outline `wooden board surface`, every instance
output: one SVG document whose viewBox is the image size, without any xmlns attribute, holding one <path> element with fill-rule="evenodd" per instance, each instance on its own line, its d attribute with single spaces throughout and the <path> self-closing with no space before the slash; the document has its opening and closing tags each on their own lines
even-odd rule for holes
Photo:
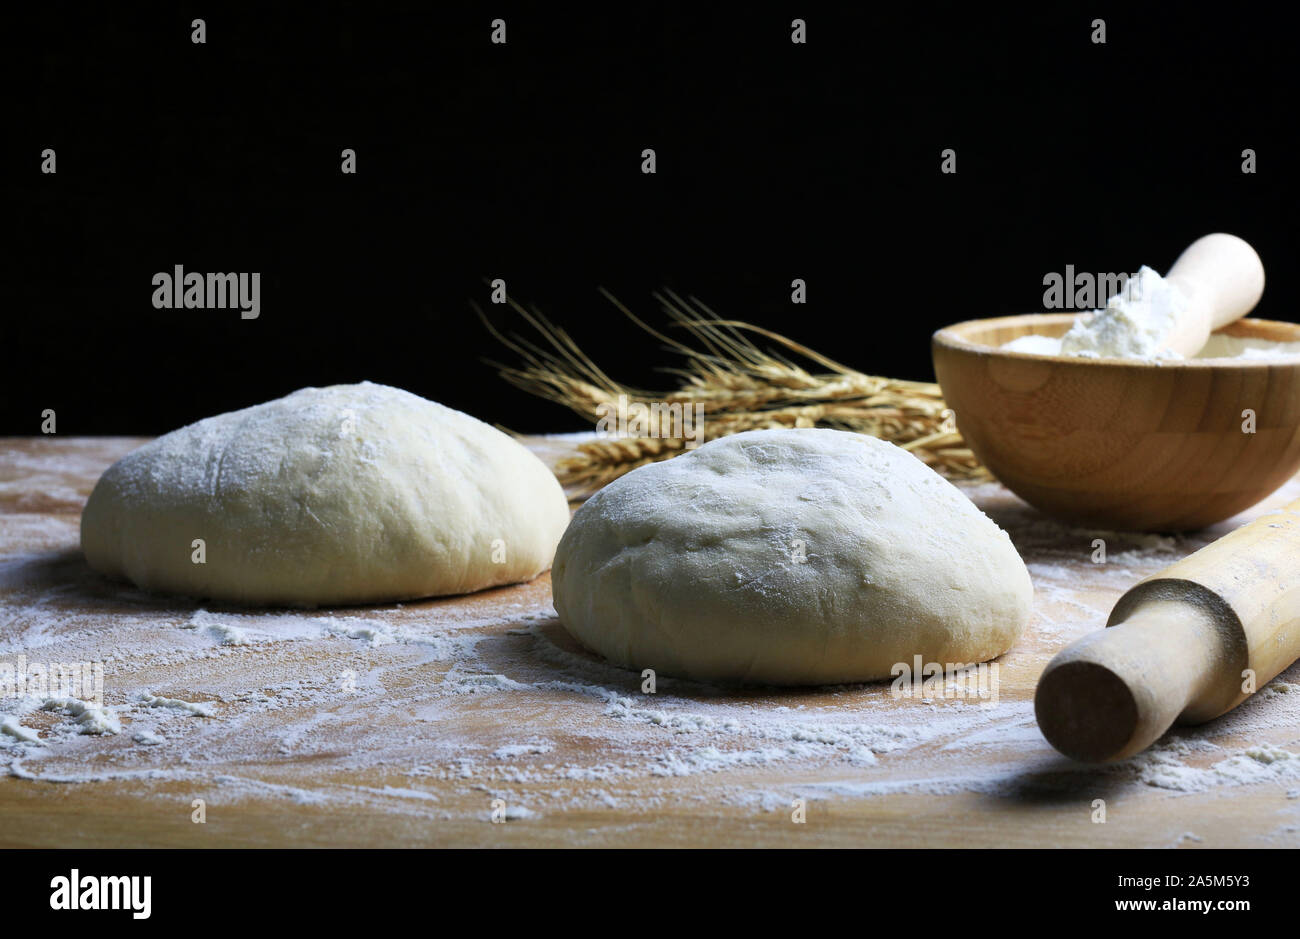
<svg viewBox="0 0 1300 939">
<path fill-rule="evenodd" d="M 91 573 L 77 551 L 79 510 L 99 473 L 138 439 L 0 439 L 0 663 L 103 663 L 105 705 L 120 733 L 86 734 L 66 701 L 0 699 L 0 768 L 0 844 L 8 846 L 724 846 L 1300 846 L 1300 669 L 1293 667 L 1236 712 L 1203 728 L 1179 729 L 1146 755 L 1109 768 L 1082 767 L 1056 755 L 1037 732 L 1032 713 L 1033 684 L 1047 659 L 1075 637 L 1100 626 L 1122 590 L 1249 518 L 1300 495 L 1297 479 L 1244 516 L 1192 537 L 1130 536 L 1072 530 L 1044 519 L 995 483 L 965 490 L 1012 535 L 1036 582 L 1035 616 L 1023 640 L 998 662 L 997 699 L 893 697 L 889 683 L 804 690 L 726 689 L 660 678 L 656 695 L 642 694 L 640 676 L 607 666 L 575 645 L 554 617 L 547 578 L 462 598 L 340 610 L 248 611 L 149 596 Z M 531 441 L 546 458 L 564 452 L 565 442 Z M 802 799 L 807 821 L 792 821 L 793 802 Z M 202 800 L 206 821 L 193 822 L 195 800 Z M 1106 561 L 1096 564 L 1098 538 L 1105 542 Z M 507 820 L 493 824 L 494 803 Z"/>
</svg>

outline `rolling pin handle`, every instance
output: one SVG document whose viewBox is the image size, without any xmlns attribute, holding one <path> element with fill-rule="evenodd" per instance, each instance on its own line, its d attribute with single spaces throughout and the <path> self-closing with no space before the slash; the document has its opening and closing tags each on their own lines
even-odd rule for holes
<svg viewBox="0 0 1300 939">
<path fill-rule="evenodd" d="M 1050 743 L 1063 754 L 1083 762 L 1103 762 L 1122 759 L 1143 750 L 1162 736 L 1197 697 L 1215 681 L 1221 653 L 1219 635 L 1212 615 L 1196 605 L 1164 599 L 1141 605 L 1122 623 L 1084 637 L 1057 655 L 1048 665 L 1040 679 L 1035 696 L 1035 712 L 1041 730 Z"/>
</svg>

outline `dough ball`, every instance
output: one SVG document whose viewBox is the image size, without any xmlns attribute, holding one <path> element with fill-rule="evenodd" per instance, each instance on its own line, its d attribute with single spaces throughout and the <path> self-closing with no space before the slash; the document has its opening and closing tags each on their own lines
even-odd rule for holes
<svg viewBox="0 0 1300 939">
<path fill-rule="evenodd" d="M 564 625 L 579 642 L 620 666 L 688 678 L 780 684 L 824 684 L 888 678 L 896 662 L 972 664 L 1005 653 L 1021 632 L 1031 612 L 1032 588 L 1028 572 L 1008 536 L 957 489 L 904 450 L 869 436 L 826 429 L 751 431 L 721 438 L 676 458 L 637 469 L 602 489 L 578 510 L 558 547 L 552 575 L 555 606 Z"/>
<path fill-rule="evenodd" d="M 82 514 L 81 541 L 89 565 L 105 574 L 127 578 L 144 589 L 256 605 L 310 606 L 379 602 L 461 593 L 530 579 L 547 569 L 570 514 L 558 481 L 541 461 L 509 436 L 467 415 L 395 388 L 369 383 L 303 389 L 281 399 L 199 421 L 154 440 L 111 466 L 98 481 Z M 196 563 L 196 540 L 202 540 L 202 563 Z"/>
</svg>

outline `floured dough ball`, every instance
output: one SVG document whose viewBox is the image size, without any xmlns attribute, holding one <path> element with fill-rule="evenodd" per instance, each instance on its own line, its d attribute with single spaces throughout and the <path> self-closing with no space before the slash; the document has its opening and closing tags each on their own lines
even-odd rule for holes
<svg viewBox="0 0 1300 939">
<path fill-rule="evenodd" d="M 306 606 L 377 602 L 462 593 L 530 579 L 547 569 L 570 514 L 558 481 L 541 461 L 509 436 L 467 415 L 395 388 L 369 383 L 303 389 L 281 399 L 202 420 L 152 441 L 111 466 L 96 484 L 82 516 L 82 546 L 90 566 L 106 574 L 125 577 L 145 589 L 248 604 Z"/>
<path fill-rule="evenodd" d="M 564 625 L 579 642 L 620 666 L 681 677 L 781 684 L 826 684 L 886 678 L 896 663 L 972 664 L 1008 650 L 1029 618 L 1033 591 L 1028 572 L 1007 535 L 953 486 L 901 448 L 870 437 L 832 429 L 750 431 L 719 439 L 679 457 L 639 468 L 603 488 L 579 509 L 559 545 L 552 573 L 555 606 Z"/>
</svg>

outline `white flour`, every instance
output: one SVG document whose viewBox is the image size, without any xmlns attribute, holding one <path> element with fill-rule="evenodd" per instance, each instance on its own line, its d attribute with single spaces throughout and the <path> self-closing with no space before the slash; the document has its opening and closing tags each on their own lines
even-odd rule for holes
<svg viewBox="0 0 1300 939">
<path fill-rule="evenodd" d="M 1271 341 L 1247 337 L 1240 337 L 1223 334 L 1212 334 L 1206 343 L 1194 358 L 1198 360 L 1225 359 L 1253 361 L 1257 360 L 1290 359 L 1300 357 L 1300 342 Z M 1001 348 L 1023 353 L 1058 356 L 1062 354 L 1062 338 L 1035 334 L 1029 334 L 1005 343 Z M 1180 356 L 1165 356 L 1164 360 L 1182 359 Z M 1158 361 L 1160 358 L 1148 358 L 1147 361 Z"/>
<path fill-rule="evenodd" d="M 1136 278 L 1130 280 L 1120 292 L 1109 298 L 1105 307 L 1079 318 L 1061 340 L 1061 354 L 1087 357 L 1153 359 L 1178 357 L 1167 345 L 1188 313 L 1188 300 L 1175 286 L 1149 267 L 1142 265 Z"/>
<path fill-rule="evenodd" d="M 1080 314 L 1062 337 L 1029 334 L 1007 342 L 1001 348 L 1011 351 L 1041 355 L 1128 359 L 1147 362 L 1183 359 L 1181 355 L 1166 346 L 1187 311 L 1187 300 L 1174 285 L 1149 267 L 1142 266 L 1136 279 L 1130 280 L 1120 292 L 1109 298 L 1105 308 Z M 1212 334 L 1195 359 L 1262 359 L 1300 356 L 1300 342 L 1276 342 Z"/>
</svg>

